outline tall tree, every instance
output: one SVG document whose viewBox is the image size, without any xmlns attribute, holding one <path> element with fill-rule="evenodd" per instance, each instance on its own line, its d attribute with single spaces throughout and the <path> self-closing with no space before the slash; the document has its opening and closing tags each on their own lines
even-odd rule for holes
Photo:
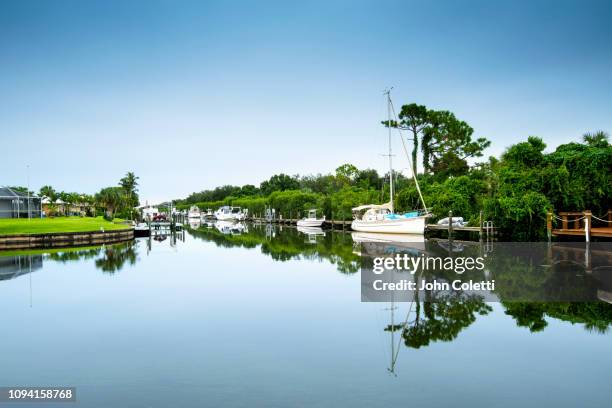
<svg viewBox="0 0 612 408">
<path fill-rule="evenodd" d="M 417 158 L 419 147 L 419 138 L 429 123 L 429 111 L 425 106 L 412 103 L 407 105 L 403 105 L 398 116 L 399 122 L 391 121 L 391 123 L 385 121 L 381 122 L 386 126 L 390 125 L 407 131 L 411 133 L 413 146 L 412 153 L 412 160 L 413 172 L 416 176 L 417 166 Z"/>
<path fill-rule="evenodd" d="M 139 202 L 137 191 L 138 182 L 137 181 L 139 178 L 132 172 L 128 172 L 124 177 L 120 179 L 119 185 L 121 186 L 125 200 L 125 206 L 129 213 L 130 218 L 131 218 L 134 207 L 138 206 Z"/>
<path fill-rule="evenodd" d="M 435 168 L 439 171 L 442 169 L 447 170 L 451 168 L 467 168 L 467 159 L 471 157 L 481 157 L 485 148 L 490 146 L 491 142 L 484 138 L 472 139 L 474 130 L 467 123 L 456 118 L 453 113 L 446 111 L 429 111 L 428 118 L 429 122 L 423 131 L 422 148 L 424 170 L 427 172 Z M 453 165 L 445 165 L 447 159 L 453 161 Z M 445 175 L 458 175 L 451 173 Z M 460 164 L 461 160 L 464 164 Z"/>
</svg>

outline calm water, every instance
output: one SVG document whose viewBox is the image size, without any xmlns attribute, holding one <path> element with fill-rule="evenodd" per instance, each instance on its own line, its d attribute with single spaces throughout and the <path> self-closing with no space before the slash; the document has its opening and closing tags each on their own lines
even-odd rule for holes
<svg viewBox="0 0 612 408">
<path fill-rule="evenodd" d="M 247 232 L 203 228 L 159 241 L 139 238 L 132 244 L 49 253 L 25 253 L 0 255 L 0 295 L 1 321 L 0 385 L 76 385 L 79 403 L 66 406 L 103 407 L 300 406 L 405 406 L 428 407 L 451 406 L 490 407 L 603 407 L 612 401 L 612 337 L 608 328 L 609 305 L 603 303 L 566 305 L 481 303 L 476 305 L 416 306 L 405 303 L 361 303 L 360 262 L 349 234 L 306 235 L 288 227 L 282 230 L 251 226 Z"/>
</svg>

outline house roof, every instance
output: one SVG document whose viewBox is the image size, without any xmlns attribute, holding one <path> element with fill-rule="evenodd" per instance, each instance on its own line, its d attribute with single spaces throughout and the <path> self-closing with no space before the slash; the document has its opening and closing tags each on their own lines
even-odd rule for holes
<svg viewBox="0 0 612 408">
<path fill-rule="evenodd" d="M 0 187 L 0 198 L 26 198 L 28 197 L 27 193 L 22 193 L 24 192 L 17 191 L 12 188 L 4 186 L 5 187 Z M 34 194 L 30 195 L 30 199 L 37 198 L 39 198 Z"/>
</svg>

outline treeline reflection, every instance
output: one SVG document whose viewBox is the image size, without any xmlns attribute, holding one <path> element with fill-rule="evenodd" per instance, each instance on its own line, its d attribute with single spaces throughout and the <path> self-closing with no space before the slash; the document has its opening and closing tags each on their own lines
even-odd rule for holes
<svg viewBox="0 0 612 408">
<path fill-rule="evenodd" d="M 222 247 L 240 247 L 256 250 L 280 262 L 295 260 L 326 261 L 334 265 L 337 271 L 344 274 L 354 274 L 367 265 L 368 258 L 379 254 L 392 254 L 404 251 L 414 255 L 487 256 L 487 271 L 497 282 L 493 295 L 499 300 L 506 314 L 514 320 L 517 326 L 535 333 L 545 330 L 551 318 L 582 325 L 585 329 L 594 333 L 607 333 L 612 323 L 612 305 L 605 299 L 610 299 L 612 271 L 607 267 L 611 262 L 611 253 L 605 247 L 594 245 L 589 252 L 576 245 L 533 246 L 529 251 L 511 246 L 502 250 L 494 247 L 430 240 L 415 244 L 356 242 L 350 234 L 337 231 L 300 232 L 296 228 L 267 225 L 251 225 L 244 229 L 228 233 L 215 228 L 202 227 L 187 230 L 188 235 L 197 240 L 213 243 Z M 410 311 L 401 317 L 395 316 L 382 329 L 400 337 L 405 346 L 416 349 L 425 347 L 434 342 L 451 342 L 480 317 L 489 314 L 493 309 L 482 296 L 467 293 L 425 290 L 408 306 Z M 105 273 L 113 274 L 137 263 L 140 255 L 145 256 L 152 250 L 150 238 L 100 247 L 37 251 L 0 256 L 0 280 L 8 280 L 41 269 L 47 261 L 66 263 L 82 260 L 92 260 L 96 268 Z M 456 277 L 452 271 L 420 270 L 415 279 L 430 281 L 436 279 L 450 280 Z M 474 272 L 466 272 L 461 279 L 477 278 Z M 568 297 L 589 300 L 582 302 L 563 301 Z"/>
</svg>

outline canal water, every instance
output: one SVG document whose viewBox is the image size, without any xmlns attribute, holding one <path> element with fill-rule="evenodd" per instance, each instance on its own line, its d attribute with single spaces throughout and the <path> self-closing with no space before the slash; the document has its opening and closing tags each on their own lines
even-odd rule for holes
<svg viewBox="0 0 612 408">
<path fill-rule="evenodd" d="M 176 235 L 140 238 L 128 244 L 66 250 L 0 253 L 0 386 L 76 386 L 78 403 L 65 406 L 102 407 L 149 407 L 258 406 L 275 407 L 298 406 L 337 407 L 413 406 L 418 407 L 462 406 L 477 407 L 607 407 L 612 399 L 612 314 L 609 304 L 601 301 L 583 303 L 470 302 L 411 303 L 361 302 L 361 249 L 349 233 L 305 231 L 267 226 L 227 227 L 202 226 Z"/>
</svg>

